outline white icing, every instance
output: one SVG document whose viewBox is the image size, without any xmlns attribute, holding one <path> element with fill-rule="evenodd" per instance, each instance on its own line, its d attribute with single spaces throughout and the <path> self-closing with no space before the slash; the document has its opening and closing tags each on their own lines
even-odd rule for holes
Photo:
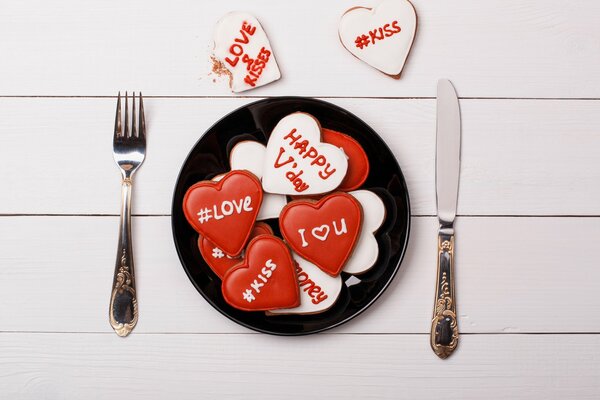
<svg viewBox="0 0 600 400">
<path fill-rule="evenodd" d="M 342 281 L 341 276 L 333 277 L 324 272 L 315 265 L 301 257 L 295 253 L 291 253 L 294 259 L 302 270 L 299 276 L 300 303 L 299 307 L 269 311 L 273 314 L 313 314 L 322 312 L 330 308 L 338 298 L 340 294 L 342 286 Z M 310 283 L 302 285 L 303 282 L 307 282 L 307 278 L 315 283 L 313 297 L 309 294 L 313 285 Z M 319 296 L 316 292 L 316 285 L 322 290 L 318 293 L 322 293 L 328 297 L 319 301 Z M 306 274 L 308 278 L 303 275 Z"/>
<path fill-rule="evenodd" d="M 400 74 L 410 51 L 415 35 L 417 23 L 417 18 L 415 10 L 411 3 L 406 0 L 384 0 L 376 7 L 372 9 L 360 7 L 348 10 L 341 18 L 339 26 L 339 36 L 345 48 L 358 58 L 375 68 L 387 74 L 395 76 Z M 392 34 L 388 36 L 384 36 L 382 40 L 378 39 L 373 40 L 370 32 L 376 31 L 374 36 L 380 36 L 379 27 L 383 28 L 386 24 L 390 24 L 384 34 Z M 369 41 L 368 45 L 358 48 L 356 42 L 358 37 L 363 35 L 367 35 Z M 398 21 L 400 32 L 391 25 L 393 21 Z"/>
<path fill-rule="evenodd" d="M 240 92 L 267 84 L 279 79 L 281 75 L 267 36 L 259 22 L 254 16 L 241 12 L 232 12 L 227 14 L 218 21 L 214 33 L 214 56 L 232 73 L 231 89 L 235 92 Z"/>
<path fill-rule="evenodd" d="M 377 259 L 379 254 L 378 244 L 374 234 L 384 222 L 386 213 L 385 206 L 382 200 L 373 192 L 366 190 L 357 190 L 350 193 L 361 205 L 363 216 L 361 231 L 352 254 L 344 266 L 343 271 L 352 274 L 359 274 L 365 272 L 373 266 Z"/>
<path fill-rule="evenodd" d="M 231 151 L 230 156 L 230 164 L 232 170 L 247 170 L 252 173 L 260 180 L 263 175 L 263 171 L 266 147 L 257 141 L 248 140 L 242 141 L 236 144 Z M 268 193 L 264 193 L 262 203 L 256 220 L 263 220 L 271 218 L 278 218 L 283 208 L 287 203 L 287 197 L 284 195 Z"/>
<path fill-rule="evenodd" d="M 305 113 L 293 113 L 281 119 L 272 132 L 267 145 L 262 184 L 265 192 L 295 195 L 306 195 L 326 193 L 335 189 L 339 186 L 346 174 L 348 166 L 348 161 L 344 152 L 334 145 L 321 142 L 321 129 L 315 118 Z M 306 151 L 301 147 L 296 147 L 301 143 L 306 144 Z"/>
</svg>

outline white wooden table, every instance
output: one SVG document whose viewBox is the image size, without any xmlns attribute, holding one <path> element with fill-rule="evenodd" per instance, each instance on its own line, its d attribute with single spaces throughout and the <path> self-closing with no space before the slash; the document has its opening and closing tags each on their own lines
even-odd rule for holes
<svg viewBox="0 0 600 400">
<path fill-rule="evenodd" d="M 598 299 L 600 212 L 600 2 L 544 0 L 413 0 L 420 20 L 417 39 L 401 80 L 395 82 L 354 59 L 337 41 L 337 21 L 344 9 L 374 0 L 232 1 L 58 1 L 3 0 L 0 9 L 0 393 L 2 399 L 96 399 L 114 397 L 133 399 L 431 398 L 464 399 L 597 399 L 600 386 L 600 303 Z M 297 338 L 282 338 L 253 333 L 225 319 L 199 296 L 181 268 L 170 233 L 170 199 L 179 167 L 198 137 L 222 115 L 259 97 L 297 95 L 324 98 L 355 113 L 382 135 L 403 167 L 411 196 L 413 217 L 409 249 L 399 274 L 383 297 L 365 314 L 329 333 Z M 434 182 L 435 88 L 439 77 L 452 79 L 461 98 L 463 122 L 463 158 L 457 226 L 457 288 L 462 340 L 453 357 L 441 362 L 429 349 L 428 336 L 434 288 L 436 227 Z M 116 247 L 120 184 L 111 144 L 116 91 L 142 90 L 147 99 L 148 157 L 138 176 L 134 204 L 134 233 L 140 312 L 139 325 L 127 339 L 117 337 L 108 324 L 107 311 Z M 282 81 L 235 97 L 221 80 L 213 81 L 207 59 L 213 25 L 223 13 L 240 9 L 253 12 L 267 30 L 283 73 Z"/>
</svg>

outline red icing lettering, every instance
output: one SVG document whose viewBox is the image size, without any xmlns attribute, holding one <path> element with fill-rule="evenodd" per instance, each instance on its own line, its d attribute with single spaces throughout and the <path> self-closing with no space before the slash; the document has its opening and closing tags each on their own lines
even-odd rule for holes
<svg viewBox="0 0 600 400">
<path fill-rule="evenodd" d="M 234 55 L 235 56 L 240 56 L 245 53 L 244 52 L 243 47 L 239 44 L 232 44 L 230 48 L 230 53 Z"/>
<path fill-rule="evenodd" d="M 280 151 L 278 156 L 276 160 L 275 161 L 274 166 L 275 168 L 279 168 L 294 161 L 294 158 L 291 156 L 288 157 L 287 161 L 283 161 L 283 162 L 280 161 L 282 156 L 285 152 L 284 148 L 282 147 L 280 147 Z"/>
<path fill-rule="evenodd" d="M 250 35 L 254 35 L 255 31 L 256 31 L 256 27 L 254 27 L 245 21 L 244 21 L 240 32 L 242 32 L 242 31 L 247 33 Z"/>
<path fill-rule="evenodd" d="M 299 135 L 294 135 L 297 131 L 296 127 L 295 129 L 294 127 L 285 137 L 284 135 L 284 139 L 291 139 L 290 144 L 293 144 L 303 136 Z"/>
<path fill-rule="evenodd" d="M 247 33 L 247 32 L 242 29 L 240 31 L 242 38 L 235 38 L 234 41 L 238 43 L 247 44 L 249 43 L 249 37 Z"/>
<path fill-rule="evenodd" d="M 226 57 L 225 56 L 225 61 L 233 67 L 235 67 L 237 64 L 239 60 L 239 57 L 235 57 L 232 61 L 230 58 Z"/>
<path fill-rule="evenodd" d="M 356 37 L 355 42 L 356 47 L 360 49 L 366 48 L 371 44 L 376 44 L 376 42 L 392 36 L 400 32 L 401 28 L 398 21 L 395 20 L 390 23 L 386 23 L 381 27 L 376 28 L 367 32 L 369 34 L 360 34 Z"/>
<path fill-rule="evenodd" d="M 319 171 L 318 175 L 325 180 L 329 178 L 334 172 L 335 174 L 336 169 L 334 168 L 331 170 L 329 170 L 330 165 L 331 166 L 328 162 L 327 164 L 323 170 L 324 171 Z"/>
</svg>

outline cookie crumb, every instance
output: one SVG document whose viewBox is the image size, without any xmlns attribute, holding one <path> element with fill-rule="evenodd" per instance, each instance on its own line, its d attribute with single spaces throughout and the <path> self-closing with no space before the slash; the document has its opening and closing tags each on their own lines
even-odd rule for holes
<svg viewBox="0 0 600 400">
<path fill-rule="evenodd" d="M 220 77 L 227 76 L 229 80 L 229 86 L 231 89 L 233 82 L 233 76 L 231 72 L 224 64 L 224 63 L 219 60 L 216 57 L 212 56 L 209 58 L 211 59 L 212 67 L 212 73 L 213 73 Z M 213 82 L 216 82 L 216 79 L 213 79 Z"/>
</svg>

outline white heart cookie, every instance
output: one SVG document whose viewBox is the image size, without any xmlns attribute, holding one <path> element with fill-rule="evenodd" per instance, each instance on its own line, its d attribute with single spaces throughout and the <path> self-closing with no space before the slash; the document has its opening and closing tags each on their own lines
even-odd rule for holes
<svg viewBox="0 0 600 400">
<path fill-rule="evenodd" d="M 267 146 L 262 184 L 265 192 L 295 195 L 308 195 L 326 193 L 336 189 L 345 177 L 348 166 L 347 157 L 341 149 L 333 145 L 321 142 L 321 129 L 317 120 L 309 114 L 298 112 L 289 115 L 280 120 L 271 134 Z"/>
<path fill-rule="evenodd" d="M 232 170 L 247 170 L 255 175 L 259 180 L 263 177 L 263 172 L 266 149 L 266 146 L 256 141 L 248 140 L 237 143 L 230 152 L 230 165 Z M 262 220 L 272 218 L 278 218 L 283 208 L 287 203 L 287 198 L 285 195 L 269 193 L 264 193 L 263 198 L 257 219 Z"/>
<path fill-rule="evenodd" d="M 374 234 L 384 222 L 386 214 L 385 206 L 381 198 L 371 191 L 365 190 L 358 190 L 349 193 L 360 202 L 363 213 L 363 217 L 360 235 L 356 243 L 352 254 L 344 266 L 343 271 L 352 274 L 359 274 L 365 272 L 373 266 L 377 259 L 379 254 L 379 249 L 377 241 Z"/>
<path fill-rule="evenodd" d="M 240 92 L 267 84 L 279 79 L 281 75 L 270 44 L 266 34 L 259 22 L 254 16 L 241 12 L 232 12 L 227 14 L 218 21 L 214 33 L 214 56 L 231 74 L 231 89 L 235 92 Z"/>
<path fill-rule="evenodd" d="M 417 23 L 416 11 L 409 0 L 384 0 L 374 8 L 356 7 L 349 10 L 342 16 L 339 26 L 339 37 L 345 48 L 356 57 L 384 73 L 394 77 L 399 78 L 413 43 L 416 31 Z"/>
<path fill-rule="evenodd" d="M 342 284 L 342 280 L 340 276 L 333 277 L 324 272 L 314 264 L 304 259 L 295 253 L 292 253 L 294 260 L 298 263 L 297 268 L 297 275 L 300 292 L 300 306 L 294 308 L 273 310 L 268 313 L 273 314 L 313 314 L 322 312 L 328 309 L 335 303 L 341 292 Z"/>
</svg>

